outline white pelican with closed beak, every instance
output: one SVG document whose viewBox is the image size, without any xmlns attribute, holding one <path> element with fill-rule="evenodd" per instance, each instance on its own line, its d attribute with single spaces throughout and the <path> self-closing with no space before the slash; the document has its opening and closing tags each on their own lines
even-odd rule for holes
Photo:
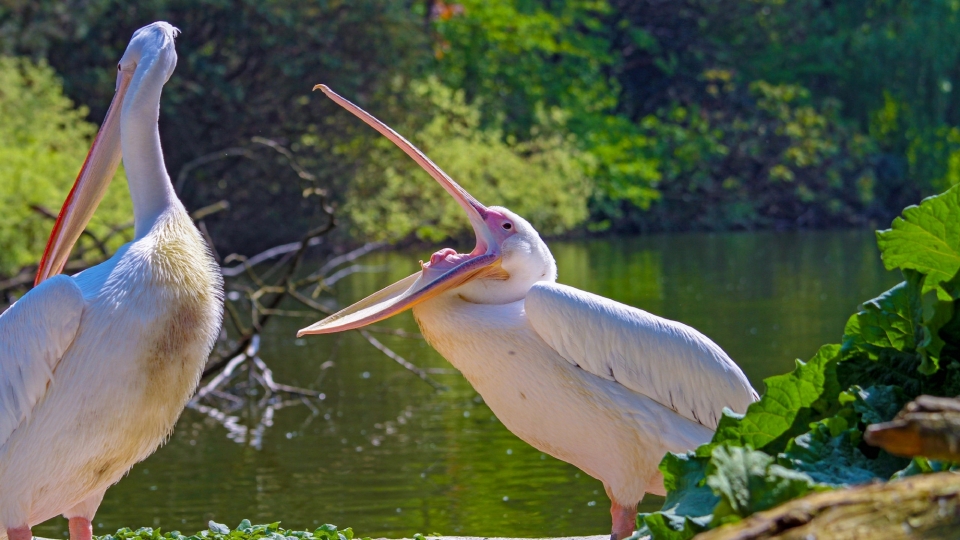
<svg viewBox="0 0 960 540">
<path fill-rule="evenodd" d="M 758 396 L 741 370 L 717 345 L 691 327 L 556 282 L 557 270 L 553 256 L 534 228 L 523 218 L 504 208 L 483 206 L 415 147 L 383 123 L 321 84 L 317 86 L 328 96 L 395 143 L 427 171 L 464 209 L 476 235 L 476 249 L 465 255 L 448 248 L 439 250 L 414 274 L 301 331 L 297 335 L 331 333 L 362 327 L 411 308 L 426 340 L 464 375 L 507 429 L 537 449 L 576 466 L 602 482 L 611 501 L 612 539 L 617 540 L 633 534 L 637 506 L 646 492 L 664 494 L 663 479 L 657 467 L 666 452 L 684 452 L 710 440 L 725 406 L 741 414 Z"/>
<path fill-rule="evenodd" d="M 179 30 L 162 21 L 137 30 L 118 65 L 116 92 L 106 117 L 54 227 L 38 271 L 35 287 L 0 316 L 0 538 L 30 540 L 32 526 L 61 514 L 68 518 L 71 540 L 90 540 L 92 531 L 91 521 L 107 488 L 118 481 L 133 465 L 147 457 L 167 438 L 197 384 L 220 325 L 222 313 L 222 277 L 201 235 L 176 197 L 163 162 L 158 129 L 159 102 L 162 88 L 175 69 L 177 57 L 173 41 Z M 107 261 L 71 277 L 60 275 L 74 245 L 99 203 L 120 162 L 121 149 L 134 209 L 135 237 Z"/>
</svg>

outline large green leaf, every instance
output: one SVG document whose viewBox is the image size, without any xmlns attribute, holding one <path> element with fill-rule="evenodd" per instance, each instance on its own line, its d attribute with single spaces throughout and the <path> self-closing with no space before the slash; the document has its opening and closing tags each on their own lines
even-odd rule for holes
<svg viewBox="0 0 960 540">
<path fill-rule="evenodd" d="M 847 358 L 860 352 L 877 361 L 881 355 L 896 351 L 917 356 L 921 361 L 919 369 L 923 374 L 931 374 L 937 371 L 942 350 L 946 343 L 939 331 L 953 319 L 955 302 L 952 298 L 956 277 L 923 293 L 927 277 L 915 270 L 903 269 L 905 281 L 895 286 L 880 296 L 863 304 L 863 309 L 850 318 L 845 328 L 842 354 Z"/>
<path fill-rule="evenodd" d="M 854 386 L 847 390 L 840 398 L 840 403 L 849 402 L 855 412 L 859 415 L 861 424 L 867 425 L 889 421 L 894 418 L 909 400 L 901 388 L 891 385 L 878 385 L 865 388 Z"/>
<path fill-rule="evenodd" d="M 915 336 L 914 307 L 910 305 L 918 284 L 904 281 L 884 293 L 880 296 L 864 303 L 862 310 L 850 318 L 844 331 L 844 340 L 843 345 L 845 354 L 857 350 L 867 353 L 871 359 L 877 359 L 884 349 L 913 352 L 915 348 Z"/>
<path fill-rule="evenodd" d="M 669 495 L 663 511 L 642 516 L 642 532 L 656 539 L 689 539 L 698 531 L 738 519 L 812 491 L 937 470 L 925 461 L 909 462 L 862 443 L 864 426 L 891 419 L 907 401 L 923 393 L 942 396 L 960 394 L 960 267 L 950 258 L 956 256 L 960 223 L 960 187 L 906 211 L 890 230 L 879 234 L 887 268 L 900 268 L 906 281 L 867 303 L 848 320 L 841 345 L 825 345 L 808 363 L 798 362 L 794 372 L 766 379 L 767 392 L 741 416 L 725 411 L 712 441 L 685 455 L 669 455 L 660 463 Z"/>
<path fill-rule="evenodd" d="M 790 438 L 807 431 L 809 423 L 818 419 L 829 413 L 831 405 L 835 401 L 841 390 L 836 378 L 836 365 L 839 360 L 840 345 L 824 345 L 810 361 L 805 363 L 798 360 L 793 373 L 771 377 L 765 380 L 767 391 L 761 400 L 750 405 L 743 417 L 725 415 L 721 420 L 713 442 L 745 445 L 774 454 L 782 450 Z"/>
<path fill-rule="evenodd" d="M 896 472 L 904 468 L 909 460 L 892 456 L 880 450 L 876 458 L 868 458 L 858 447 L 863 434 L 855 427 L 834 434 L 827 422 L 817 422 L 811 431 L 795 438 L 778 460 L 781 465 L 806 474 L 819 484 L 834 487 L 865 483 L 877 480 L 887 480 Z"/>
<path fill-rule="evenodd" d="M 810 476 L 778 465 L 774 457 L 751 448 L 725 445 L 719 445 L 713 449 L 707 472 L 706 482 L 721 499 L 713 512 L 713 525 L 738 521 L 742 518 L 819 489 Z"/>
<path fill-rule="evenodd" d="M 877 232 L 878 243 L 886 269 L 915 270 L 928 276 L 923 291 L 934 290 L 940 283 L 952 279 L 960 269 L 960 186 L 955 186 L 945 193 L 925 199 L 917 206 L 910 206 L 903 210 L 903 217 L 895 218 L 890 229 Z"/>
<path fill-rule="evenodd" d="M 694 453 L 680 454 L 668 453 L 661 462 L 660 469 L 664 477 L 664 485 L 668 493 L 663 507 L 659 512 L 639 515 L 637 537 L 649 535 L 659 540 L 688 540 L 697 533 L 707 529 L 712 519 L 712 511 L 720 499 L 704 484 L 706 465 L 709 456 L 698 456 Z"/>
</svg>

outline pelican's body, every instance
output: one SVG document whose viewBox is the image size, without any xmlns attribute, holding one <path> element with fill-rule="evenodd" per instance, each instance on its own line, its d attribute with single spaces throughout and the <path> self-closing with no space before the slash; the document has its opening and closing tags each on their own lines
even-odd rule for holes
<svg viewBox="0 0 960 540">
<path fill-rule="evenodd" d="M 656 337 L 610 332 L 605 335 L 589 332 L 586 318 L 579 319 L 579 327 L 549 320 L 550 313 L 538 306 L 528 310 L 529 298 L 505 304 L 477 304 L 451 293 L 427 300 L 412 309 L 427 341 L 463 374 L 509 431 L 541 451 L 577 466 L 588 474 L 603 481 L 610 497 L 624 506 L 635 506 L 646 492 L 663 494 L 662 478 L 657 467 L 665 452 L 684 452 L 710 440 L 721 410 L 708 410 L 704 424 L 675 410 L 698 397 L 714 395 L 714 389 L 691 381 L 665 394 L 663 401 L 628 387 L 630 374 L 621 373 L 618 357 L 642 352 L 630 344 L 631 338 Z M 571 361 L 547 342 L 562 334 L 572 347 L 597 345 L 604 350 L 591 351 L 591 358 L 608 365 L 607 373 L 594 369 L 584 361 Z M 562 292 L 575 291 L 581 299 L 614 303 L 552 282 L 538 282 L 530 290 L 540 303 L 562 297 Z M 742 413 L 754 397 L 748 382 L 736 376 L 735 370 L 732 379 L 743 390 L 732 394 L 728 406 Z M 648 364 L 667 363 L 672 358 L 652 352 Z M 676 344 L 662 338 L 649 344 L 651 349 Z M 551 336 L 538 333 L 539 324 L 557 329 Z M 684 332 L 684 326 L 661 319 L 662 323 Z M 628 358 L 631 365 L 643 365 L 641 358 Z M 685 327 L 688 336 L 699 335 Z M 716 384 L 728 382 L 717 378 Z"/>
<path fill-rule="evenodd" d="M 713 430 L 679 415 L 671 409 L 616 382 L 596 376 L 569 362 L 547 344 L 528 321 L 523 300 L 501 305 L 474 304 L 454 296 L 445 296 L 422 303 L 414 308 L 414 314 L 427 341 L 460 371 L 505 426 L 521 439 L 547 454 L 575 465 L 591 476 L 603 481 L 610 497 L 626 504 L 639 502 L 647 491 L 662 495 L 662 479 L 656 466 L 667 451 L 679 452 L 693 448 L 710 439 Z"/>
<path fill-rule="evenodd" d="M 106 490 L 137 462 L 147 457 L 165 440 L 194 390 L 219 329 L 222 312 L 222 278 L 207 246 L 173 192 L 161 158 L 157 120 L 160 90 L 175 66 L 174 29 L 165 23 L 156 23 L 137 31 L 120 65 L 118 98 L 123 105 L 116 121 L 110 114 L 57 224 L 38 276 L 39 285 L 0 316 L 0 534 L 15 540 L 29 537 L 31 526 L 61 514 L 70 518 L 71 538 L 89 539 L 90 522 Z M 58 238 L 85 225 L 74 223 L 73 205 L 85 197 L 86 182 L 104 182 L 102 175 L 112 176 L 108 160 L 98 165 L 97 159 L 120 148 L 103 148 L 121 142 L 135 213 L 135 239 L 105 262 L 76 275 L 44 278 L 59 271 L 74 240 Z M 111 122 L 119 122 L 119 131 L 111 135 Z M 89 170 L 98 168 L 95 181 Z"/>
<path fill-rule="evenodd" d="M 503 424 L 515 434 L 539 450 L 575 465 L 602 482 L 611 501 L 614 540 L 628 536 L 633 532 L 637 505 L 646 492 L 664 494 L 663 479 L 657 467 L 667 451 L 684 452 L 710 440 L 725 406 L 741 414 L 758 396 L 743 373 L 719 346 L 692 328 L 592 294 L 556 283 L 556 261 L 535 229 L 526 220 L 504 208 L 483 206 L 399 134 L 323 86 L 326 94 L 396 143 L 431 174 L 464 209 L 477 236 L 477 247 L 468 255 L 440 249 L 417 273 L 305 329 L 299 334 L 328 333 L 361 327 L 411 308 L 427 341 L 466 377 Z"/>
</svg>

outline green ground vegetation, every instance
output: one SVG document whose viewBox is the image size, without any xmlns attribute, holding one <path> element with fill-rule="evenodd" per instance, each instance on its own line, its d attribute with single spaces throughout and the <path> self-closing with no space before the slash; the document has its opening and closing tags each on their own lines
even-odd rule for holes
<svg viewBox="0 0 960 540">
<path fill-rule="evenodd" d="M 324 82 L 401 131 L 487 203 L 512 206 L 549 235 L 575 231 L 652 231 L 855 226 L 886 222 L 905 206 L 960 181 L 960 92 L 956 92 L 960 6 L 955 0 L 797 0 L 458 0 L 292 2 L 288 0 L 151 0 L 131 5 L 110 0 L 41 0 L 0 5 L 0 54 L 47 62 L 62 78 L 67 96 L 89 107 L 89 121 L 100 121 L 113 91 L 113 66 L 135 28 L 164 18 L 181 27 L 177 73 L 166 86 L 161 109 L 161 129 L 168 166 L 183 200 L 193 209 L 226 198 L 232 210 L 207 220 L 211 233 L 224 250 L 248 252 L 295 238 L 320 217 L 315 188 L 324 188 L 342 210 L 341 234 L 353 240 L 421 238 L 429 240 L 466 233 L 466 224 L 424 174 L 416 174 L 407 157 L 311 88 Z M 252 141 L 264 136 L 290 149 L 313 176 L 296 175 L 273 148 Z"/>
<path fill-rule="evenodd" d="M 862 442 L 865 426 L 891 420 L 907 402 L 919 395 L 954 396 L 960 392 L 960 226 L 960 186 L 905 209 L 889 229 L 876 233 L 885 267 L 902 272 L 905 281 L 866 303 L 848 320 L 840 344 L 824 345 L 809 362 L 798 361 L 794 372 L 766 379 L 767 392 L 742 415 L 726 411 L 711 442 L 685 454 L 667 454 L 660 466 L 669 493 L 662 511 L 638 516 L 639 535 L 650 534 L 656 540 L 690 539 L 698 532 L 740 520 L 752 514 L 812 492 L 948 469 L 954 465 L 917 458 L 912 460 L 896 457 Z"/>
<path fill-rule="evenodd" d="M 288 530 L 280 527 L 280 522 L 260 525 L 254 525 L 248 520 L 244 519 L 235 529 L 210 520 L 208 529 L 187 535 L 176 531 L 164 532 L 159 529 L 145 528 L 134 530 L 127 528 L 121 529 L 112 534 L 94 537 L 98 540 L 295 540 L 353 540 L 354 536 L 353 530 L 349 528 L 339 529 L 336 525 L 326 524 L 312 531 L 304 531 Z"/>
</svg>

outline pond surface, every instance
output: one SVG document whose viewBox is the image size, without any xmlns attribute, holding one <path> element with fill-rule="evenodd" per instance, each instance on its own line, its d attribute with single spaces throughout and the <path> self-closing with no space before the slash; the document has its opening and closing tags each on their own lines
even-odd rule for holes
<svg viewBox="0 0 960 540">
<path fill-rule="evenodd" d="M 251 410 L 230 433 L 222 424 L 195 409 L 185 411 L 170 442 L 108 491 L 95 520 L 96 535 L 125 526 L 149 526 L 192 532 L 205 528 L 210 519 L 235 526 L 244 517 L 256 523 L 281 520 L 286 527 L 311 529 L 326 522 L 352 527 L 362 536 L 411 537 L 415 532 L 487 536 L 552 536 L 606 533 L 610 528 L 609 503 L 599 482 L 525 444 L 503 428 L 466 381 L 422 340 L 379 332 L 375 337 L 414 364 L 431 369 L 433 378 L 450 388 L 440 393 L 380 353 L 355 332 L 296 340 L 294 331 L 314 321 L 276 318 L 266 329 L 260 356 L 271 366 L 278 382 L 319 389 L 327 397 L 308 406 L 301 403 L 278 410 L 257 430 L 263 411 Z M 898 282 L 900 277 L 883 270 L 872 231 L 694 234 L 550 242 L 559 266 L 560 281 L 696 327 L 723 347 L 742 367 L 759 391 L 765 377 L 792 370 L 795 358 L 808 359 L 822 343 L 839 342 L 845 320 L 859 305 Z M 431 250 L 373 254 L 363 262 L 389 268 L 381 273 L 355 274 L 337 284 L 343 303 L 351 302 L 413 272 Z M 33 529 L 38 536 L 66 537 L 66 521 L 58 518 Z M 418 331 L 409 312 L 381 326 Z M 657 510 L 663 500 L 649 495 L 640 508 Z"/>
</svg>

